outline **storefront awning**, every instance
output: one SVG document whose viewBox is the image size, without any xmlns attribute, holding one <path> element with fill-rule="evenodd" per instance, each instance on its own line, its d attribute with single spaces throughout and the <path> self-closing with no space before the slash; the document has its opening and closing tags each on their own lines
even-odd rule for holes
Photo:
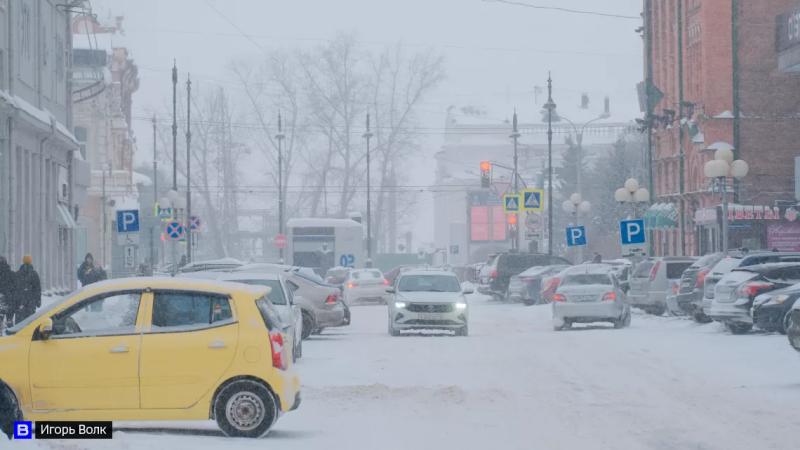
<svg viewBox="0 0 800 450">
<path fill-rule="evenodd" d="M 57 210 L 56 219 L 60 226 L 70 229 L 74 229 L 78 228 L 78 226 L 72 215 L 67 207 L 61 204 L 57 204 Z"/>
<path fill-rule="evenodd" d="M 676 228 L 678 225 L 678 211 L 674 204 L 670 203 L 655 203 L 646 212 L 644 217 L 646 228 L 651 229 L 667 229 Z"/>
</svg>

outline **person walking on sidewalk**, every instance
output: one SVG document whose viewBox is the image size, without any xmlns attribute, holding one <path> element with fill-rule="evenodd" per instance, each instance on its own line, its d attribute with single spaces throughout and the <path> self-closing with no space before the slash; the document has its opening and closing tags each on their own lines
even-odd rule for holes
<svg viewBox="0 0 800 450">
<path fill-rule="evenodd" d="M 5 323 L 9 325 L 14 323 L 13 316 L 17 309 L 15 286 L 16 277 L 14 272 L 9 265 L 6 258 L 0 255 L 0 326 L 2 326 L 2 322 L 5 318 Z"/>
<path fill-rule="evenodd" d="M 29 254 L 23 257 L 23 262 L 16 274 L 17 297 L 18 301 L 16 316 L 17 323 L 32 315 L 41 304 L 41 288 L 40 279 L 32 264 L 32 258 Z"/>
</svg>

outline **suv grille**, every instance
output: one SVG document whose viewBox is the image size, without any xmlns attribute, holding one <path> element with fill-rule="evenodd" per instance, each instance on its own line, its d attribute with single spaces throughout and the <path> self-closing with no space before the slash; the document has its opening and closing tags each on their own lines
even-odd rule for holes
<svg viewBox="0 0 800 450">
<path fill-rule="evenodd" d="M 428 304 L 412 303 L 407 306 L 407 310 L 412 312 L 423 313 L 442 313 L 449 312 L 453 311 L 453 304 Z"/>
</svg>

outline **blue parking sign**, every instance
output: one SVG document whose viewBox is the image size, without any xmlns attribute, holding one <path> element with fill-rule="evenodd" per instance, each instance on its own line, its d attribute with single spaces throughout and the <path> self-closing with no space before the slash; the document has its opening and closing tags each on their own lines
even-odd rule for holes
<svg viewBox="0 0 800 450">
<path fill-rule="evenodd" d="M 636 219 L 634 220 L 626 220 L 620 222 L 620 229 L 621 245 L 629 245 L 642 244 L 646 242 L 645 223 L 643 219 Z"/>
<path fill-rule="evenodd" d="M 566 227 L 566 237 L 568 247 L 579 246 L 583 246 L 587 245 L 587 240 L 585 228 L 584 226 L 577 226 L 573 227 Z"/>
<path fill-rule="evenodd" d="M 117 227 L 117 233 L 124 233 L 139 232 L 139 210 L 119 210 L 116 212 L 117 220 L 116 219 Z"/>
</svg>

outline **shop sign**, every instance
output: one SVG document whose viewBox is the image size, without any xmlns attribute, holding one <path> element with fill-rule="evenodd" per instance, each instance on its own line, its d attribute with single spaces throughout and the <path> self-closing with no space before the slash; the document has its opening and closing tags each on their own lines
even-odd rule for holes
<svg viewBox="0 0 800 450">
<path fill-rule="evenodd" d="M 779 207 L 771 207 L 759 205 L 730 205 L 728 212 L 728 221 L 755 220 L 780 220 L 781 216 Z"/>
<path fill-rule="evenodd" d="M 781 251 L 800 251 L 800 223 L 796 222 L 792 223 L 784 223 L 770 224 L 767 229 L 767 241 L 769 250 L 775 248 Z"/>
</svg>

